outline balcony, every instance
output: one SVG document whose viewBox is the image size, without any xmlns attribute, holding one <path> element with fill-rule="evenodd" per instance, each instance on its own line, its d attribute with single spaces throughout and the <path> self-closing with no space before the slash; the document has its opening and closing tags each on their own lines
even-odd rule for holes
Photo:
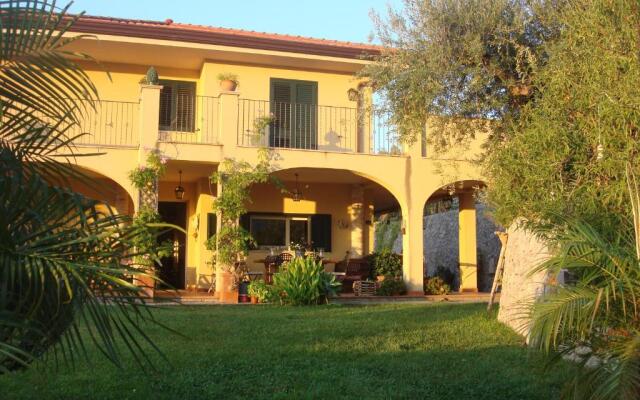
<svg viewBox="0 0 640 400">
<path fill-rule="evenodd" d="M 150 97 L 143 94 L 138 102 L 99 100 L 91 104 L 80 101 L 81 116 L 78 123 L 69 129 L 69 135 L 79 136 L 75 141 L 75 145 L 84 146 L 137 148 L 141 146 L 149 147 L 157 143 L 218 145 L 248 147 L 266 146 L 272 148 L 310 151 L 384 155 L 401 155 L 403 150 L 396 133 L 386 114 L 377 110 L 360 110 L 356 108 L 293 103 L 280 103 L 261 100 L 239 99 L 236 94 L 224 94 L 219 97 L 197 96 L 177 97 L 175 104 L 170 110 L 159 109 L 157 99 L 158 93 L 152 93 Z"/>
<path fill-rule="evenodd" d="M 397 155 L 403 152 L 396 133 L 389 123 L 388 115 L 377 110 L 360 110 L 356 108 L 317 105 L 313 104 L 270 102 L 262 100 L 240 99 L 238 103 L 238 121 L 237 142 L 239 146 L 264 146 L 274 148 L 279 148 L 336 152 Z"/>
</svg>

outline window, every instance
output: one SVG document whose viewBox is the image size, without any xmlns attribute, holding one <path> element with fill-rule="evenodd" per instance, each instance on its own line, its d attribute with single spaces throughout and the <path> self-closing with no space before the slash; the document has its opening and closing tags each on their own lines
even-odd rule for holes
<svg viewBox="0 0 640 400">
<path fill-rule="evenodd" d="M 287 230 L 287 221 L 285 218 L 271 217 L 251 217 L 250 233 L 259 247 L 263 247 L 284 246 L 288 244 L 286 232 Z"/>
<path fill-rule="evenodd" d="M 159 129 L 167 131 L 190 132 L 195 132 L 195 82 L 161 80 L 160 83 L 163 87 L 160 93 L 159 120 Z"/>
<path fill-rule="evenodd" d="M 244 228 L 249 231 L 256 242 L 258 248 L 283 247 L 287 247 L 293 244 L 306 243 L 311 242 L 315 249 L 321 248 L 326 251 L 331 251 L 331 216 L 323 214 L 313 215 L 262 214 L 250 214 L 244 215 L 241 219 L 241 223 Z"/>
<path fill-rule="evenodd" d="M 271 147 L 317 149 L 317 82 L 279 79 L 271 79 L 271 110 L 276 119 L 271 128 L 269 143 Z"/>
<path fill-rule="evenodd" d="M 217 215 L 214 213 L 208 213 L 207 216 L 207 239 L 209 239 L 216 234 L 217 224 Z"/>
</svg>

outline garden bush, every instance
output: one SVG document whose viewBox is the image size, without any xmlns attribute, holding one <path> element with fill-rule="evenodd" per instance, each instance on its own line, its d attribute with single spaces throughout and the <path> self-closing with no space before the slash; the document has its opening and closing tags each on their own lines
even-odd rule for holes
<svg viewBox="0 0 640 400">
<path fill-rule="evenodd" d="M 315 260 L 311 257 L 306 258 L 296 257 L 290 262 L 284 265 L 281 272 L 276 273 L 273 278 L 274 284 L 272 290 L 276 293 L 280 300 L 281 304 L 300 305 L 307 305 L 318 304 L 324 302 L 328 302 L 328 298 L 337 295 L 342 283 L 335 281 L 335 276 L 324 271 L 324 268 L 321 262 Z"/>
<path fill-rule="evenodd" d="M 376 276 L 398 277 L 402 275 L 402 256 L 386 249 L 370 254 L 368 258 L 371 266 L 371 271 L 372 277 L 375 281 Z"/>
<path fill-rule="evenodd" d="M 380 283 L 380 287 L 376 290 L 376 294 L 380 296 L 385 296 L 402 295 L 406 294 L 407 290 L 406 286 L 403 280 L 399 279 L 398 280 L 394 279 L 386 279 Z"/>
<path fill-rule="evenodd" d="M 444 280 L 438 276 L 434 276 L 426 278 L 424 284 L 424 288 L 425 294 L 434 295 L 443 295 L 447 294 L 451 291 L 451 287 Z"/>
</svg>

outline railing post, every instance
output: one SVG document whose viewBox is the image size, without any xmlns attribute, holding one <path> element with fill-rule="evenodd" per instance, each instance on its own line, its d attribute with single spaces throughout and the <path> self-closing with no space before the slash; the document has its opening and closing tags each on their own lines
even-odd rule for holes
<svg viewBox="0 0 640 400">
<path fill-rule="evenodd" d="M 219 127 L 218 132 L 219 138 L 219 143 L 225 146 L 236 146 L 238 143 L 238 137 L 239 135 L 238 128 L 239 93 L 222 91 L 219 98 L 219 115 L 218 119 Z"/>
<path fill-rule="evenodd" d="M 163 87 L 159 85 L 152 85 L 140 84 L 140 104 L 139 121 L 140 125 L 139 130 L 139 143 L 138 162 L 141 164 L 145 162 L 146 156 L 148 151 L 155 148 L 158 140 L 159 124 L 159 111 L 160 91 Z"/>
</svg>

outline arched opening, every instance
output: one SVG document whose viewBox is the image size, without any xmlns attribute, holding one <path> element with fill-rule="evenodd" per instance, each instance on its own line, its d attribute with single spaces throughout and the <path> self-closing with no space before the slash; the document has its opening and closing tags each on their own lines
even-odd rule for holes
<svg viewBox="0 0 640 400">
<path fill-rule="evenodd" d="M 290 251 L 301 245 L 308 250 L 322 253 L 324 258 L 331 261 L 326 266 L 330 272 L 336 263 L 348 259 L 352 261 L 364 259 L 376 249 L 375 227 L 377 218 L 383 213 L 398 212 L 399 204 L 395 196 L 381 184 L 350 170 L 321 168 L 294 168 L 272 172 L 278 183 L 255 184 L 251 191 L 251 201 L 241 223 L 252 235 L 256 242 L 255 248 L 250 252 L 247 263 L 252 271 L 259 272 L 264 269 L 262 261 L 268 255 L 284 251 Z M 394 249 L 401 254 L 402 244 Z"/>
<path fill-rule="evenodd" d="M 424 238 L 424 272 L 426 277 L 440 277 L 456 291 L 471 292 L 475 291 L 484 292 L 490 291 L 500 251 L 500 242 L 494 232 L 500 228 L 488 217 L 488 209 L 481 199 L 481 191 L 486 186 L 484 182 L 477 180 L 462 180 L 443 186 L 432 194 L 425 203 L 423 220 Z"/>
<path fill-rule="evenodd" d="M 82 167 L 76 166 L 75 168 L 79 171 L 81 176 L 77 177 L 69 177 L 68 180 L 71 190 L 92 199 L 103 203 L 105 207 L 109 207 L 118 214 L 133 215 L 135 210 L 133 200 L 127 190 L 114 180 L 99 172 Z"/>
</svg>

